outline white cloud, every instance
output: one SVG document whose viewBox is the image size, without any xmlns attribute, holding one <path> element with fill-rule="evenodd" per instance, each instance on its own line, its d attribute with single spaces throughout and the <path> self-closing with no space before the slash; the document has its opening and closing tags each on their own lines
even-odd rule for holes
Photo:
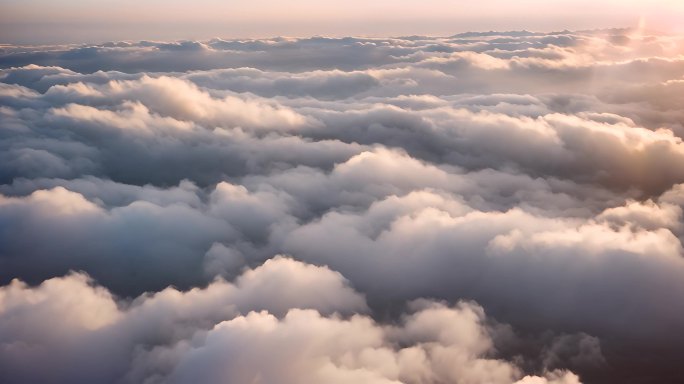
<svg viewBox="0 0 684 384">
<path fill-rule="evenodd" d="M 255 269 L 244 272 L 233 285 L 219 279 L 205 288 L 182 292 L 169 288 L 155 294 L 141 296 L 131 302 L 119 302 L 105 289 L 94 285 L 85 274 L 76 274 L 50 279 L 33 289 L 16 280 L 0 290 L 0 339 L 3 344 L 0 354 L 5 379 L 10 383 L 25 381 L 58 382 L 83 380 L 137 382 L 178 382 L 255 381 L 293 383 L 302 381 L 396 383 L 480 382 L 511 383 L 523 375 L 514 363 L 492 358 L 494 330 L 489 327 L 483 309 L 472 302 L 460 302 L 452 307 L 428 301 L 417 302 L 399 325 L 382 325 L 360 314 L 342 318 L 331 311 L 351 313 L 366 310 L 363 298 L 349 288 L 341 275 L 327 269 L 278 257 Z M 536 380 L 542 383 L 577 382 L 573 373 L 557 371 L 542 377 L 524 377 L 522 382 Z M 86 369 L 69 364 L 57 371 L 31 370 L 31 365 L 57 366 L 73 359 L 89 363 Z M 91 343 L 107 343 L 107 351 L 93 351 Z M 266 310 L 281 314 L 277 318 Z"/>
<path fill-rule="evenodd" d="M 683 296 L 684 114 L 677 93 L 684 77 L 682 37 L 618 29 L 559 33 L 512 32 L 468 33 L 449 37 L 351 38 L 114 42 L 89 46 L 1 46 L 0 86 L 0 382 L 234 382 L 529 383 L 614 382 L 640 377 L 665 383 L 678 374 L 675 359 L 682 354 L 684 311 L 676 298 Z"/>
</svg>

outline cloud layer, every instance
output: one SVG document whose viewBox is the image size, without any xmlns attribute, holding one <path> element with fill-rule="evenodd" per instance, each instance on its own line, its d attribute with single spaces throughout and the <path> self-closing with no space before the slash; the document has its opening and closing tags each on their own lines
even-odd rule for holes
<svg viewBox="0 0 684 384">
<path fill-rule="evenodd" d="M 684 73 L 684 39 L 630 30 L 546 33 L 468 33 L 439 39 L 417 36 L 391 39 L 331 38 L 157 42 L 113 42 L 100 45 L 40 47 L 2 46 L 0 60 L 0 382 L 182 383 L 186 382 L 337 383 L 543 383 L 679 381 L 684 374 L 677 362 L 684 352 L 684 275 L 682 210 L 684 206 L 684 115 L 679 94 Z"/>
</svg>

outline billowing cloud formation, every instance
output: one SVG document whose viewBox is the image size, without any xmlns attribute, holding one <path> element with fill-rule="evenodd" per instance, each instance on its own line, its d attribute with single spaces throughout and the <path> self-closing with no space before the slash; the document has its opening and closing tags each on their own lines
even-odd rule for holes
<svg viewBox="0 0 684 384">
<path fill-rule="evenodd" d="M 453 307 L 426 301 L 412 303 L 412 311 L 396 326 L 382 326 L 363 314 L 343 318 L 339 313 L 365 311 L 363 297 L 349 289 L 340 275 L 326 268 L 316 267 L 277 256 L 254 270 L 247 271 L 232 284 L 219 279 L 205 288 L 182 292 L 169 288 L 155 294 L 142 296 L 131 302 L 117 302 L 107 289 L 93 285 L 86 274 L 74 274 L 47 280 L 33 289 L 17 280 L 0 289 L 0 338 L 4 346 L 0 352 L 4 382 L 170 382 L 273 382 L 296 383 L 303 382 L 430 383 L 446 382 L 539 383 L 571 384 L 579 382 L 574 374 L 558 370 L 546 372 L 545 377 L 524 376 L 516 365 L 490 356 L 497 330 L 488 325 L 482 308 L 473 303 L 459 302 Z M 48 369 L 34 370 L 35 363 Z M 57 320 L 47 324 L 45 318 Z"/>
<path fill-rule="evenodd" d="M 445 38 L 213 40 L 202 42 L 119 42 L 94 46 L 4 47 L 0 58 L 0 302 L 0 382 L 217 382 L 524 383 L 629 382 L 631 378 L 675 383 L 684 377 L 678 362 L 684 350 L 684 263 L 682 211 L 684 204 L 684 114 L 677 94 L 684 76 L 684 40 L 678 36 L 646 35 L 643 31 L 611 30 L 546 34 L 526 32 L 463 34 Z"/>
</svg>

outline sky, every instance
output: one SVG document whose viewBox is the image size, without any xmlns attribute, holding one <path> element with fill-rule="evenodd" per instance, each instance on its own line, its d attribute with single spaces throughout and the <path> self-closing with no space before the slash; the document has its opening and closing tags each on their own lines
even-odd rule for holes
<svg viewBox="0 0 684 384">
<path fill-rule="evenodd" d="M 273 0 L 236 1 L 200 0 L 196 1 L 70 0 L 0 0 L 0 40 L 7 43 L 36 43 L 98 42 L 113 40 L 168 39 L 205 39 L 213 37 L 235 38 L 256 37 L 324 35 L 329 36 L 389 36 L 419 34 L 444 36 L 464 31 L 509 30 L 527 29 L 540 31 L 571 30 L 635 26 L 644 21 L 653 27 L 666 32 L 681 28 L 679 21 L 684 15 L 684 5 L 678 0 L 607 0 L 599 1 L 577 0 L 523 0 L 514 2 L 503 0 L 467 1 L 459 0 L 431 0 L 321 1 L 299 0 L 285 2 Z"/>
<path fill-rule="evenodd" d="M 683 7 L 675 2 L 600 1 L 360 2 L 190 2 L 126 1 L 3 1 L 0 53 L 0 384 L 336 383 L 341 384 L 627 384 L 684 382 L 684 64 L 684 33 L 675 29 Z"/>
</svg>

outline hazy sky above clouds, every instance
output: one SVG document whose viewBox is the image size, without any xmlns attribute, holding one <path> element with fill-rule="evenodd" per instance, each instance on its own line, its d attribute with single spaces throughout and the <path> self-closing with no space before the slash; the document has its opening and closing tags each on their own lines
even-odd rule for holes
<svg viewBox="0 0 684 384">
<path fill-rule="evenodd" d="M 352 0 L 313 1 L 309 0 L 282 1 L 270 0 L 235 1 L 203 0 L 193 1 L 163 0 L 0 0 L 0 41 L 7 43 L 41 43 L 86 42 L 127 39 L 164 39 L 224 37 L 254 37 L 326 35 L 366 35 L 377 36 L 417 34 L 446 35 L 465 31 L 533 29 L 543 31 L 637 26 L 642 19 L 651 27 L 667 31 L 677 29 L 677 22 L 684 14 L 684 3 L 677 0 L 603 0 L 599 1 L 579 0 L 522 0 L 518 1 L 500 0 L 467 1 L 463 0 L 378 0 L 374 1 Z"/>
</svg>

